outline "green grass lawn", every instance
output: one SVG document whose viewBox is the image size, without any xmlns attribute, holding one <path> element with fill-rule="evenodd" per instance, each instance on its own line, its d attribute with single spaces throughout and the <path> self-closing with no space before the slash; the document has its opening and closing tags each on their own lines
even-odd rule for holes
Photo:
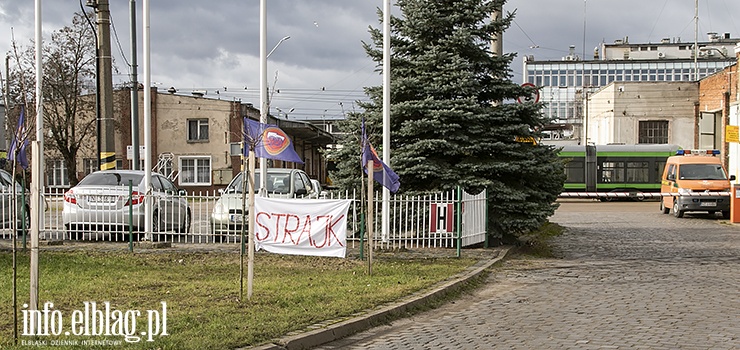
<svg viewBox="0 0 740 350">
<path fill-rule="evenodd" d="M 62 316 L 61 336 L 23 336 L 23 305 L 29 302 L 29 253 L 18 253 L 18 305 L 19 339 L 23 341 L 43 341 L 54 349 L 84 348 L 82 341 L 99 340 L 120 342 L 120 346 L 97 346 L 110 348 L 173 349 L 228 349 L 259 344 L 322 321 L 340 318 L 395 300 L 441 281 L 475 263 L 474 259 L 374 259 L 373 276 L 367 276 L 367 262 L 359 260 L 276 255 L 264 253 L 256 254 L 252 300 L 239 300 L 239 254 L 201 253 L 56 252 L 42 251 L 40 255 L 39 308 L 51 301 Z M 123 336 L 63 335 L 71 329 L 75 310 L 83 314 L 86 302 L 95 302 L 98 309 L 105 309 L 104 303 L 109 301 L 111 310 L 120 310 L 124 320 L 136 319 L 136 337 L 148 329 L 147 310 L 158 310 L 162 324 L 162 301 L 167 305 L 167 336 L 155 336 L 151 343 L 144 336 L 139 343 L 126 343 Z M 10 251 L 0 251 L 0 348 L 12 348 L 13 341 L 12 276 L 12 257 Z M 245 256 L 244 298 L 247 294 L 246 263 Z M 128 321 L 127 333 L 131 335 L 132 323 Z M 57 346 L 77 342 L 78 346 Z M 139 310 L 141 315 L 135 317 L 132 310 Z"/>
</svg>

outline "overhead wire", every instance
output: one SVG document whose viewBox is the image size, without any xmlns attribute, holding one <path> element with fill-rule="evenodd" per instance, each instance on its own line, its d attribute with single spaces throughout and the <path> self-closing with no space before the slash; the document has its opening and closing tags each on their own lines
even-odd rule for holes
<svg viewBox="0 0 740 350">
<path fill-rule="evenodd" d="M 131 74 L 131 65 L 127 59 L 125 54 L 122 48 L 117 32 L 114 22 L 112 12 L 110 15 L 111 26 L 113 30 L 114 38 L 122 58 L 124 61 L 128 69 L 129 75 Z"/>
</svg>

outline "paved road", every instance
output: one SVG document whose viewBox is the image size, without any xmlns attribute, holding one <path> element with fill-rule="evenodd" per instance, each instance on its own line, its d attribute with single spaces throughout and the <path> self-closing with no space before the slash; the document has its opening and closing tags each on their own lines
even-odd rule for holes
<svg viewBox="0 0 740 350">
<path fill-rule="evenodd" d="M 451 304 L 323 346 L 324 349 L 740 349 L 740 227 L 707 215 L 689 215 L 681 219 L 659 213 L 657 202 L 585 202 L 565 201 L 551 220 L 569 228 L 567 233 L 554 242 L 558 259 L 510 260 L 491 274 L 485 286 Z"/>
</svg>

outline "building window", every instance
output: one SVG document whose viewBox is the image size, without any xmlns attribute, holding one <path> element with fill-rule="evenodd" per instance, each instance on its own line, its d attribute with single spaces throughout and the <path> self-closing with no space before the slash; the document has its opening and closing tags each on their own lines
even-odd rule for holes
<svg viewBox="0 0 740 350">
<path fill-rule="evenodd" d="M 188 142 L 199 142 L 208 141 L 209 137 L 209 130 L 208 119 L 192 119 L 187 121 L 188 125 Z"/>
<path fill-rule="evenodd" d="M 701 113 L 699 124 L 699 148 L 704 149 L 717 149 L 719 144 L 721 144 L 721 138 L 716 136 L 721 134 L 721 113 Z"/>
<path fill-rule="evenodd" d="M 99 170 L 98 162 L 98 158 L 84 158 L 83 161 L 83 170 L 85 175 L 89 175 L 89 174 Z"/>
<path fill-rule="evenodd" d="M 643 144 L 668 144 L 668 129 L 669 121 L 639 121 L 639 139 L 638 143 Z"/>
<path fill-rule="evenodd" d="M 60 159 L 49 159 L 46 164 L 47 174 L 47 185 L 50 187 L 69 187 L 69 183 L 67 173 L 67 169 L 64 161 Z"/>
<path fill-rule="evenodd" d="M 211 157 L 180 157 L 179 160 L 180 178 L 179 183 L 182 185 L 198 185 L 211 186 Z"/>
</svg>

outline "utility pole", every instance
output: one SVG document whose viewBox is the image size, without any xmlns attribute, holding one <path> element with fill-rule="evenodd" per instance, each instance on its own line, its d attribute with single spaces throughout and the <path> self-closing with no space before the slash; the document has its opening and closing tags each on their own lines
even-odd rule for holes
<svg viewBox="0 0 740 350">
<path fill-rule="evenodd" d="M 495 33 L 492 39 L 491 50 L 494 56 L 499 57 L 503 56 L 503 34 L 500 30 Z M 503 5 L 497 6 L 492 15 L 492 21 L 496 22 L 501 20 L 503 16 Z"/>
<path fill-rule="evenodd" d="M 98 80 L 98 92 L 100 107 L 98 138 L 100 146 L 99 153 L 99 169 L 103 170 L 116 169 L 116 163 L 115 147 L 114 136 L 113 93 L 111 48 L 110 35 L 110 17 L 109 0 L 88 0 L 88 5 L 96 8 L 97 20 L 98 55 L 97 59 L 99 79 Z"/>
</svg>

